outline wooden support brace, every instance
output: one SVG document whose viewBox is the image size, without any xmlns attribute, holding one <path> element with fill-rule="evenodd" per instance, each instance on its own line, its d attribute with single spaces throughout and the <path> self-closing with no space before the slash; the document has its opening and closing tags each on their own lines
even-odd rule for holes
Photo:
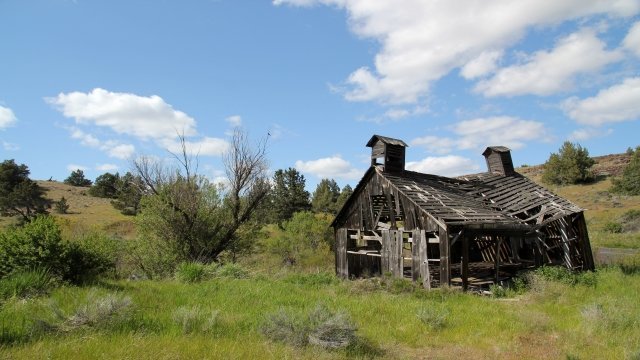
<svg viewBox="0 0 640 360">
<path fill-rule="evenodd" d="M 440 228 L 439 232 L 439 236 L 440 244 L 439 243 L 440 251 L 440 286 L 450 285 L 450 266 L 449 262 L 450 250 L 448 232 L 446 229 Z"/>
<path fill-rule="evenodd" d="M 469 239 L 470 235 L 464 234 L 462 238 L 462 274 L 462 279 L 463 291 L 467 291 L 468 287 L 469 267 Z"/>
</svg>

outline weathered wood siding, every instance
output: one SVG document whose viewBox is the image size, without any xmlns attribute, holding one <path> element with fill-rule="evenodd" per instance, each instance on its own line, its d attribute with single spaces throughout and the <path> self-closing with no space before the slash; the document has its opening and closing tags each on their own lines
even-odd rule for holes
<svg viewBox="0 0 640 360">
<path fill-rule="evenodd" d="M 338 228 L 336 231 L 336 252 L 335 256 L 336 264 L 336 271 L 337 275 L 343 278 L 348 278 L 349 276 L 348 270 L 347 253 L 347 243 L 348 239 L 347 234 L 347 228 Z"/>
</svg>

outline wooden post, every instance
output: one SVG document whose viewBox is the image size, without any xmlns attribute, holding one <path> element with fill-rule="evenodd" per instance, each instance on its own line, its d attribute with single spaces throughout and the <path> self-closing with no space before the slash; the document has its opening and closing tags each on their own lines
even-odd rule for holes
<svg viewBox="0 0 640 360">
<path fill-rule="evenodd" d="M 568 269 L 573 270 L 572 253 L 571 249 L 572 249 L 571 227 L 569 223 L 570 219 L 570 215 L 559 220 L 560 225 L 561 241 L 563 256 L 564 261 L 565 265 Z"/>
<path fill-rule="evenodd" d="M 450 272 L 449 259 L 450 253 L 448 232 L 446 228 L 440 228 L 438 233 L 439 237 L 440 259 L 440 286 L 450 285 Z"/>
<path fill-rule="evenodd" d="M 425 230 L 420 230 L 420 246 L 419 250 L 420 268 L 420 273 L 423 279 L 423 285 L 425 289 L 431 289 L 431 279 L 429 266 L 428 261 L 428 255 L 427 251 L 428 247 L 428 241 Z"/>
<path fill-rule="evenodd" d="M 393 230 L 397 229 L 395 209 L 394 203 L 391 196 L 390 190 L 388 186 L 384 186 L 386 187 L 384 189 L 387 202 L 387 205 L 389 209 L 389 215 L 390 219 L 391 227 Z"/>
<path fill-rule="evenodd" d="M 412 281 L 417 282 L 421 275 L 420 253 L 421 240 L 421 233 L 419 229 L 415 229 L 412 233 Z"/>
<path fill-rule="evenodd" d="M 502 242 L 502 237 L 498 236 L 496 236 L 495 247 L 495 284 L 498 285 L 499 283 L 499 277 L 500 257 L 500 249 Z"/>
<path fill-rule="evenodd" d="M 578 236 L 580 236 L 580 239 L 584 262 L 583 266 L 583 270 L 594 270 L 595 268 L 592 250 L 590 244 L 586 222 L 582 211 L 578 216 L 576 220 L 574 221 L 577 225 L 578 229 Z"/>
<path fill-rule="evenodd" d="M 381 261 L 381 271 L 383 275 L 390 270 L 390 257 L 391 253 L 390 249 L 391 243 L 390 239 L 391 235 L 389 230 L 383 228 L 382 233 L 382 238 Z"/>
<path fill-rule="evenodd" d="M 389 270 L 394 277 L 402 278 L 403 274 L 403 270 L 402 241 L 402 232 L 397 230 L 390 230 L 389 233 L 389 256 Z"/>
<path fill-rule="evenodd" d="M 336 230 L 336 272 L 339 277 L 345 278 L 345 279 L 349 277 L 348 269 L 347 248 L 348 237 L 346 228 L 340 228 Z"/>
<path fill-rule="evenodd" d="M 463 234 L 462 243 L 462 277 L 463 291 L 467 291 L 468 287 L 468 283 L 469 261 L 469 239 L 470 235 L 467 233 Z"/>
</svg>

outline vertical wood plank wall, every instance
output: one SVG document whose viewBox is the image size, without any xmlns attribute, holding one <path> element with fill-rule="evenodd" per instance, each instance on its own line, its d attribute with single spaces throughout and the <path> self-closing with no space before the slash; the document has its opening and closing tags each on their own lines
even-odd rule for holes
<svg viewBox="0 0 640 360">
<path fill-rule="evenodd" d="M 450 268 L 449 263 L 450 251 L 448 231 L 444 229 L 440 228 L 438 236 L 439 236 L 440 258 L 440 286 L 449 285 L 450 283 Z"/>
<path fill-rule="evenodd" d="M 381 260 L 381 270 L 382 274 L 386 273 L 391 271 L 390 264 L 391 248 L 390 234 L 388 230 L 382 230 L 382 237 Z"/>
<path fill-rule="evenodd" d="M 336 230 L 336 272 L 339 277 L 345 278 L 349 277 L 348 271 L 347 248 L 347 241 L 348 243 L 347 234 L 347 228 L 340 228 Z"/>
<path fill-rule="evenodd" d="M 579 235 L 581 242 L 580 246 L 581 246 L 583 257 L 583 270 L 594 270 L 595 268 L 592 250 L 590 245 L 590 241 L 587 230 L 585 217 L 582 211 L 578 216 L 574 222 L 575 224 L 576 231 Z"/>
<path fill-rule="evenodd" d="M 419 254 L 420 254 L 421 239 L 421 235 L 420 230 L 414 230 L 412 233 L 412 245 L 411 249 L 412 255 L 412 281 L 418 281 L 421 276 L 421 267 Z"/>
</svg>

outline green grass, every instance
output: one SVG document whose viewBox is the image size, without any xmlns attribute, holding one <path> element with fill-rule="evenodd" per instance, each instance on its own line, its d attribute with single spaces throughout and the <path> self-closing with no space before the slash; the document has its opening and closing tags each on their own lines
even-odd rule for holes
<svg viewBox="0 0 640 360">
<path fill-rule="evenodd" d="M 325 281 L 323 275 L 306 275 L 310 279 L 300 280 L 304 275 L 284 277 L 253 276 L 245 279 L 220 278 L 189 284 L 172 281 L 123 281 L 108 283 L 101 287 L 64 287 L 54 290 L 49 296 L 25 300 L 11 299 L 0 308 L 0 358 L 24 359 L 43 358 L 104 358 L 331 358 L 361 357 L 407 358 L 423 356 L 439 357 L 510 358 L 557 358 L 569 355 L 581 358 L 624 358 L 640 350 L 640 303 L 636 300 L 640 289 L 640 274 L 625 275 L 616 267 L 596 272 L 596 285 L 570 284 L 541 278 L 532 289 L 514 299 L 493 299 L 447 290 L 399 292 L 362 287 L 361 281 Z M 296 346 L 270 340 L 259 331 L 270 314 L 281 312 L 311 314 L 319 306 L 348 315 L 357 329 L 359 345 L 345 349 L 326 350 L 313 346 Z M 131 300 L 127 315 L 99 326 L 83 326 L 65 331 L 39 326 L 43 322 L 53 324 L 60 323 L 99 300 L 111 297 Z"/>
</svg>

